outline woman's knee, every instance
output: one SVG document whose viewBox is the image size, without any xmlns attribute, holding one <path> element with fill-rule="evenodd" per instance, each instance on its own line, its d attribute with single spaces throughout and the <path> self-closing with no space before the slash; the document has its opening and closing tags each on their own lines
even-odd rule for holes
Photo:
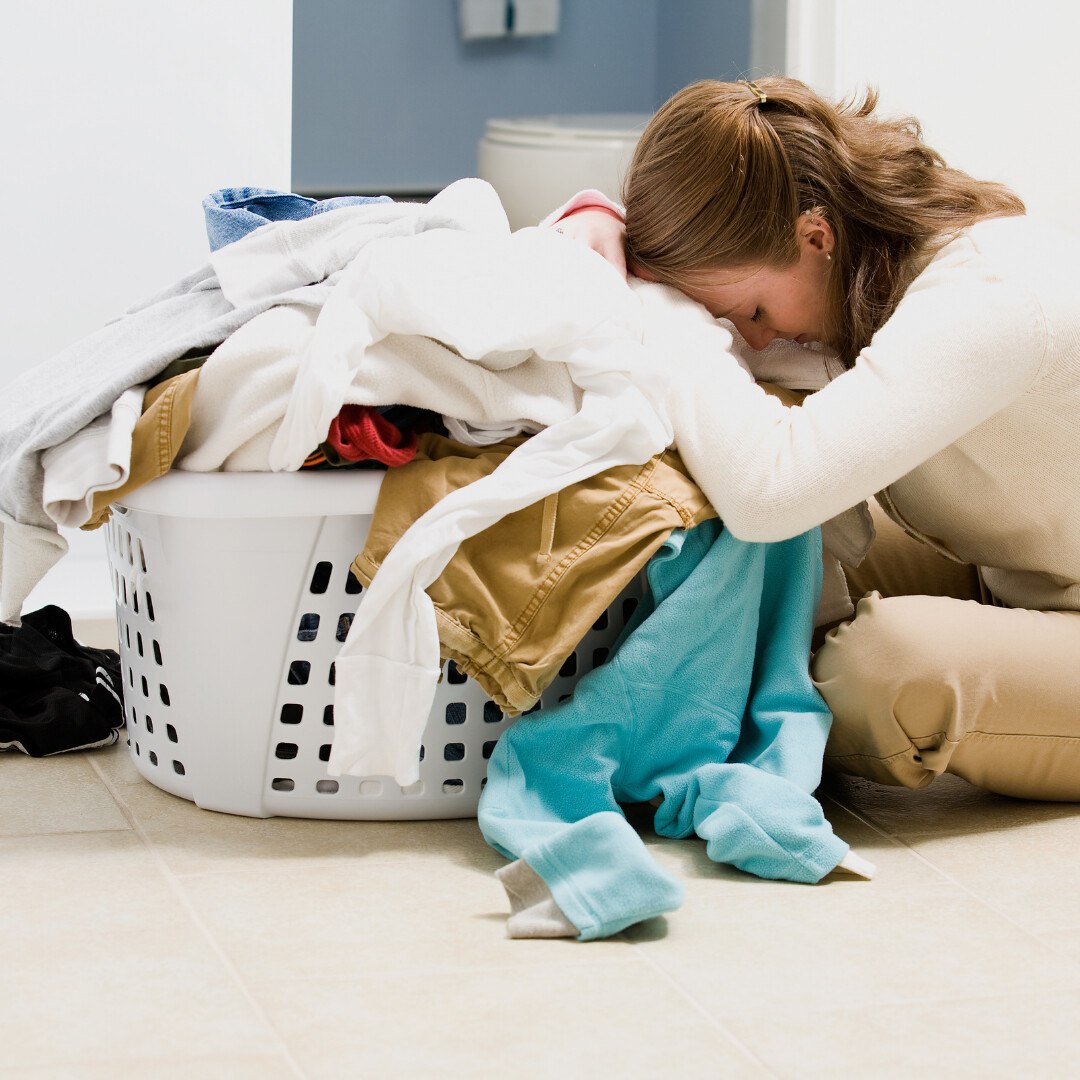
<svg viewBox="0 0 1080 1080">
<path fill-rule="evenodd" d="M 849 696 L 876 699 L 886 687 L 908 682 L 913 675 L 923 676 L 947 663 L 924 601 L 941 599 L 916 596 L 882 598 L 876 591 L 858 601 L 854 617 L 831 631 L 813 658 L 813 676 L 827 702 L 831 693 L 845 699 Z"/>
<path fill-rule="evenodd" d="M 950 719 L 956 712 L 946 645 L 928 622 L 925 601 L 941 599 L 924 597 L 882 597 L 874 592 L 860 600 L 854 618 L 831 632 L 813 659 L 813 679 L 834 716 L 826 753 L 828 767 L 865 776 L 880 782 L 915 787 L 925 786 L 945 767 L 942 753 L 949 745 Z"/>
</svg>

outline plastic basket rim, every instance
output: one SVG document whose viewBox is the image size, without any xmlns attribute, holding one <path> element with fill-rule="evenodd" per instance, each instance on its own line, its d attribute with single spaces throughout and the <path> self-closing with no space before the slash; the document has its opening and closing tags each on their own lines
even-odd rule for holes
<svg viewBox="0 0 1080 1080">
<path fill-rule="evenodd" d="M 383 477 L 383 470 L 343 470 L 335 472 L 287 472 L 275 473 L 229 472 L 196 473 L 173 470 L 117 500 L 114 509 L 138 511 L 173 517 L 227 519 L 372 514 Z"/>
</svg>

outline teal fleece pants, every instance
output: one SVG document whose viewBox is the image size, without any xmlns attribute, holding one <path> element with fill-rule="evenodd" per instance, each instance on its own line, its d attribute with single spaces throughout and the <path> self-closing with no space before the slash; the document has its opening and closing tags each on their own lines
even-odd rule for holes
<svg viewBox="0 0 1080 1080">
<path fill-rule="evenodd" d="M 507 858 L 522 858 L 542 879 L 583 940 L 608 936 L 638 921 L 677 908 L 683 900 L 683 885 L 654 861 L 618 805 L 664 798 L 655 815 L 656 832 L 671 837 L 702 836 L 709 857 L 766 878 L 815 883 L 836 866 L 849 849 L 832 831 L 812 793 L 820 780 L 822 756 L 831 716 L 808 676 L 810 637 L 820 590 L 821 556 L 819 529 L 778 544 L 739 542 L 715 520 L 674 533 L 648 564 L 649 595 L 641 601 L 608 662 L 581 679 L 572 698 L 554 708 L 523 716 L 503 734 L 492 755 L 478 815 L 484 838 Z"/>
</svg>

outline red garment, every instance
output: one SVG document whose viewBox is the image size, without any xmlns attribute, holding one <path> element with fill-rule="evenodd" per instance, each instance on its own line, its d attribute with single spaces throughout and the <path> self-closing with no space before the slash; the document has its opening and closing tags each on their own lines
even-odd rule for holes
<svg viewBox="0 0 1080 1080">
<path fill-rule="evenodd" d="M 404 433 L 374 407 L 348 404 L 343 406 L 337 417 L 331 422 L 326 441 L 347 461 L 357 461 L 372 459 L 391 467 L 407 463 L 414 458 L 417 450 L 417 437 L 415 432 Z"/>
</svg>

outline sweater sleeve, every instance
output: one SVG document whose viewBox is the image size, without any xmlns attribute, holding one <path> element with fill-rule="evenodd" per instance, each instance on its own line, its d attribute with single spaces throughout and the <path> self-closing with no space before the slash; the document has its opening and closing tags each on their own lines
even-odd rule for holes
<svg viewBox="0 0 1080 1080">
<path fill-rule="evenodd" d="M 736 538 L 757 542 L 784 540 L 823 522 L 888 486 L 1017 398 L 1041 374 L 1048 335 L 1040 307 L 1027 289 L 1005 280 L 962 239 L 948 246 L 913 283 L 893 314 L 850 369 L 791 409 L 761 390 L 727 350 L 717 349 L 715 329 L 699 322 L 696 336 L 673 351 L 654 338 L 672 378 L 667 403 L 682 459 Z"/>
</svg>

